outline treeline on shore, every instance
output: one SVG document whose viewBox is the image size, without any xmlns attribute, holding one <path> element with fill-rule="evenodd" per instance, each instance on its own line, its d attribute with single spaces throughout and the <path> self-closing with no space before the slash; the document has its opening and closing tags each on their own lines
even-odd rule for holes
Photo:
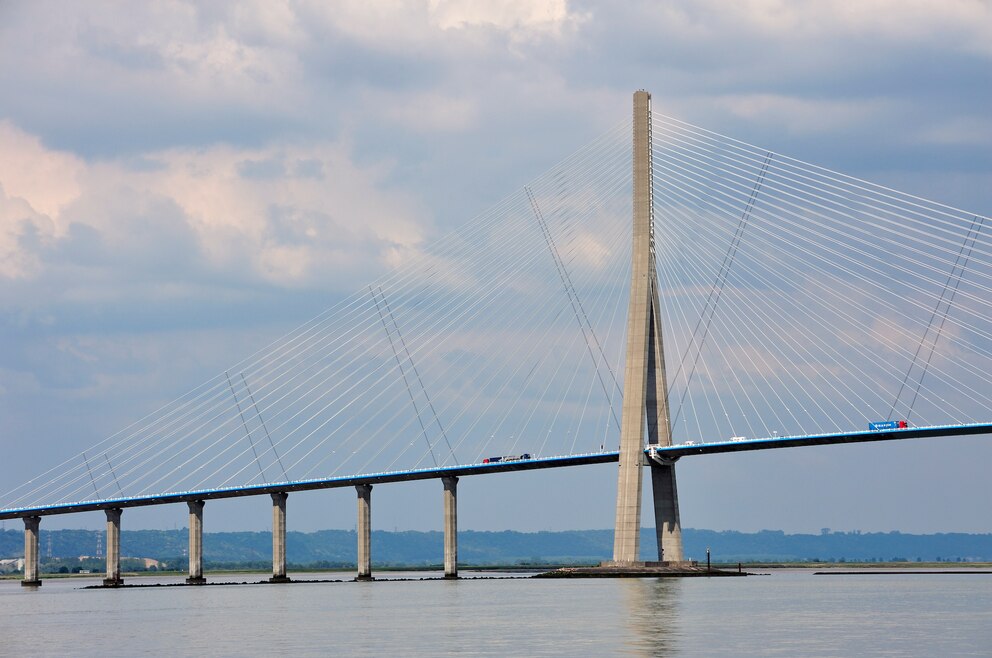
<svg viewBox="0 0 992 658">
<path fill-rule="evenodd" d="M 714 561 L 730 563 L 743 562 L 971 562 L 992 561 L 992 534 L 943 533 L 923 535 L 894 532 L 833 532 L 825 529 L 818 534 L 787 534 L 781 531 L 740 532 L 685 529 L 683 535 L 686 556 L 703 561 L 708 547 Z M 459 563 L 466 565 L 556 564 L 595 563 L 611 557 L 613 542 L 613 530 L 558 531 L 552 532 L 478 531 L 459 531 Z M 325 568 L 353 566 L 356 562 L 356 533 L 348 530 L 326 530 L 308 533 L 287 532 L 287 559 L 292 565 Z M 438 565 L 443 556 L 443 534 L 439 531 L 373 531 L 373 558 L 379 567 Z M 203 534 L 204 561 L 208 568 L 268 567 L 271 559 L 271 536 L 269 532 L 219 532 Z M 121 534 L 121 556 L 144 558 L 125 565 L 143 568 L 183 569 L 188 540 L 186 529 L 168 530 L 123 530 Z M 57 567 L 98 568 L 103 532 L 87 530 L 46 530 L 42 528 L 39 545 L 42 563 Z M 15 558 L 23 555 L 23 531 L 10 528 L 0 531 L 0 558 Z M 642 536 L 642 558 L 656 560 L 654 530 L 646 527 Z"/>
</svg>

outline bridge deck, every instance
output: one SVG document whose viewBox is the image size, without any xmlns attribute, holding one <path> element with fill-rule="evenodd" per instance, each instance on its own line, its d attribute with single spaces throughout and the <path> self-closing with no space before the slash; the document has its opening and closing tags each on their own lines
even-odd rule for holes
<svg viewBox="0 0 992 658">
<path fill-rule="evenodd" d="M 992 433 L 992 423 L 975 423 L 971 424 L 946 425 L 886 430 L 867 430 L 835 433 L 825 433 L 795 436 L 786 436 L 734 441 L 707 442 L 690 445 L 682 444 L 657 449 L 658 454 L 668 459 L 676 459 L 692 455 L 747 451 L 794 447 L 899 440 L 906 439 L 963 436 Z"/>
<path fill-rule="evenodd" d="M 494 463 L 482 463 L 387 472 L 205 490 L 190 491 L 55 504 L 44 506 L 0 509 L 0 519 L 72 513 L 114 508 L 134 507 L 204 500 L 227 498 L 395 482 L 565 467 L 618 461 L 618 451 L 603 452 Z M 992 433 L 992 422 L 874 431 L 861 431 L 673 445 L 654 449 L 660 459 L 673 461 L 687 456 L 795 447 L 924 438 L 962 436 Z"/>
</svg>

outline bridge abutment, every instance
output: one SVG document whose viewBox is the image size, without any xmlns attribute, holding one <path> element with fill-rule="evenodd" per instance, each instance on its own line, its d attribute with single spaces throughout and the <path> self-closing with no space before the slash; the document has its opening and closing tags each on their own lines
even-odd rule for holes
<svg viewBox="0 0 992 658">
<path fill-rule="evenodd" d="M 372 485 L 366 484 L 356 485 L 357 497 L 357 580 L 372 580 L 371 559 L 371 497 Z"/>
<path fill-rule="evenodd" d="M 272 575 L 268 581 L 272 583 L 280 583 L 289 582 L 286 566 L 286 504 L 288 495 L 285 491 L 271 494 L 272 504 L 272 518 L 273 522 L 272 533 L 273 561 Z"/>
<path fill-rule="evenodd" d="M 189 542 L 189 575 L 186 580 L 186 584 L 197 585 L 204 584 L 207 580 L 203 577 L 202 554 L 202 520 L 204 501 L 188 501 L 189 515 L 188 536 Z"/>
<path fill-rule="evenodd" d="M 106 575 L 102 585 L 106 587 L 115 587 L 123 584 L 120 566 L 120 527 L 122 512 L 122 508 L 111 508 L 105 510 L 106 516 Z"/>
<path fill-rule="evenodd" d="M 30 516 L 28 517 L 23 517 L 25 527 L 24 544 L 24 573 L 22 583 L 23 586 L 41 586 L 39 567 L 39 540 L 40 516 Z"/>
<path fill-rule="evenodd" d="M 458 578 L 457 555 L 457 477 L 442 477 L 443 491 L 444 538 L 444 578 Z"/>
</svg>

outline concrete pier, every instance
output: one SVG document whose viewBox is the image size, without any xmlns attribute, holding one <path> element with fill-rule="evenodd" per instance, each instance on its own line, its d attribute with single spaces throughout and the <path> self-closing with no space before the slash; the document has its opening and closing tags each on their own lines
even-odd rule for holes
<svg viewBox="0 0 992 658">
<path fill-rule="evenodd" d="M 204 501 L 188 501 L 189 515 L 188 529 L 189 535 L 189 576 L 186 580 L 186 584 L 197 585 L 204 584 L 207 580 L 203 577 L 202 556 L 202 520 Z"/>
<path fill-rule="evenodd" d="M 272 531 L 273 561 L 273 574 L 268 582 L 277 583 L 289 582 L 286 567 L 286 502 L 289 494 L 283 492 L 271 494 L 273 506 L 272 511 L 273 518 Z"/>
<path fill-rule="evenodd" d="M 656 533 L 658 545 L 658 561 L 669 563 L 682 563 L 684 559 L 680 523 L 676 482 L 674 465 L 661 465 L 652 463 L 651 468 L 652 485 L 655 513 Z"/>
<path fill-rule="evenodd" d="M 458 578 L 457 557 L 457 477 L 442 477 L 443 491 L 444 537 L 444 578 Z"/>
<path fill-rule="evenodd" d="M 23 517 L 25 527 L 24 544 L 24 574 L 22 582 L 23 586 L 41 586 L 39 566 L 39 538 L 40 516 Z"/>
<path fill-rule="evenodd" d="M 358 549 L 357 580 L 372 580 L 371 563 L 371 495 L 372 485 L 364 484 L 356 486 L 358 499 L 357 534 Z"/>
<path fill-rule="evenodd" d="M 123 584 L 120 567 L 120 524 L 122 512 L 120 508 L 105 509 L 107 524 L 106 549 L 106 576 L 103 582 L 104 587 L 115 587 Z"/>
</svg>

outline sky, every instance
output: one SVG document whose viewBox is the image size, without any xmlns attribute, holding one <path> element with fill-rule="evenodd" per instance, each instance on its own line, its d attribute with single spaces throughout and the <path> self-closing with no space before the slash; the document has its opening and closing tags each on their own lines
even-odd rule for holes
<svg viewBox="0 0 992 658">
<path fill-rule="evenodd" d="M 5 490 L 107 437 L 388 272 L 398 251 L 425 246 L 450 233 L 630 115 L 631 92 L 650 89 L 655 110 L 765 148 L 987 216 L 992 208 L 992 5 L 978 0 L 750 1 L 609 2 L 432 0 L 427 2 L 54 3 L 0 1 L 0 428 L 0 489 Z M 992 493 L 984 467 L 992 458 L 988 437 L 810 449 L 710 457 L 678 464 L 683 526 L 696 528 L 937 532 L 992 532 L 986 505 Z M 592 467 L 462 480 L 459 525 L 465 529 L 527 530 L 613 527 L 615 466 Z M 373 527 L 423 530 L 441 528 L 441 484 L 430 482 L 376 488 Z M 289 529 L 353 528 L 354 491 L 334 490 L 290 497 Z M 255 498 L 208 505 L 206 530 L 266 529 L 269 501 Z M 185 506 L 128 511 L 124 527 L 182 527 Z M 46 518 L 46 527 L 100 527 L 102 514 Z"/>
</svg>

